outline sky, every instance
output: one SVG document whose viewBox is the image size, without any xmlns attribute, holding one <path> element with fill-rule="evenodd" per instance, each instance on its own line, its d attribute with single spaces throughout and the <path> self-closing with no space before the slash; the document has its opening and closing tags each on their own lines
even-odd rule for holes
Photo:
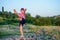
<svg viewBox="0 0 60 40">
<path fill-rule="evenodd" d="M 21 7 L 22 8 L 26 8 L 27 9 L 26 13 L 27 12 L 31 14 L 31 16 L 35 16 L 38 15 L 46 17 L 47 16 L 51 16 L 60 15 L 60 0 L 0 0 L 0 11 L 1 11 L 3 5 L 5 11 L 9 11 L 13 12 L 13 9 L 16 9 L 18 13 L 19 12 L 20 12 Z"/>
</svg>

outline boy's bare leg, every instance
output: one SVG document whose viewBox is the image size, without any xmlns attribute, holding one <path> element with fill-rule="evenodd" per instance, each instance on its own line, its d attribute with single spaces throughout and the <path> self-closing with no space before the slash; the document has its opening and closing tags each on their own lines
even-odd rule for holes
<svg viewBox="0 0 60 40">
<path fill-rule="evenodd" d="M 20 31 L 22 37 L 23 35 L 23 31 L 22 24 L 20 24 Z"/>
</svg>

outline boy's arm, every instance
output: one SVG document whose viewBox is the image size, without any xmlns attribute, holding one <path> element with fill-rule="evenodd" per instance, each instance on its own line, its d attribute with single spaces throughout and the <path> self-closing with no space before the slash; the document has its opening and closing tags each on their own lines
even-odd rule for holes
<svg viewBox="0 0 60 40">
<path fill-rule="evenodd" d="M 28 9 L 25 9 L 25 13 L 26 11 Z"/>
<path fill-rule="evenodd" d="M 26 11 L 28 9 L 25 9 L 25 13 Z"/>
<path fill-rule="evenodd" d="M 15 9 L 14 10 L 14 14 L 17 14 L 15 15 L 19 16 Z"/>
</svg>

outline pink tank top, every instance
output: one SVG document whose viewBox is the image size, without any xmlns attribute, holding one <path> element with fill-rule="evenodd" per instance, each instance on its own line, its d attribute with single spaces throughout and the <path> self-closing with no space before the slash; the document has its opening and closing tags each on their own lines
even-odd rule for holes
<svg viewBox="0 0 60 40">
<path fill-rule="evenodd" d="M 26 19 L 25 18 L 25 14 L 21 13 L 19 13 L 19 17 Z"/>
</svg>

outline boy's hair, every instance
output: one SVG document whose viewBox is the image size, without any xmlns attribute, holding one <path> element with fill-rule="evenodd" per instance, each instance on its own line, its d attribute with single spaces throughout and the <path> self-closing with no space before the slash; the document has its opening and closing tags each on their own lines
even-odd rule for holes
<svg viewBox="0 0 60 40">
<path fill-rule="evenodd" d="M 24 10 L 24 8 L 21 8 L 21 10 Z"/>
</svg>

